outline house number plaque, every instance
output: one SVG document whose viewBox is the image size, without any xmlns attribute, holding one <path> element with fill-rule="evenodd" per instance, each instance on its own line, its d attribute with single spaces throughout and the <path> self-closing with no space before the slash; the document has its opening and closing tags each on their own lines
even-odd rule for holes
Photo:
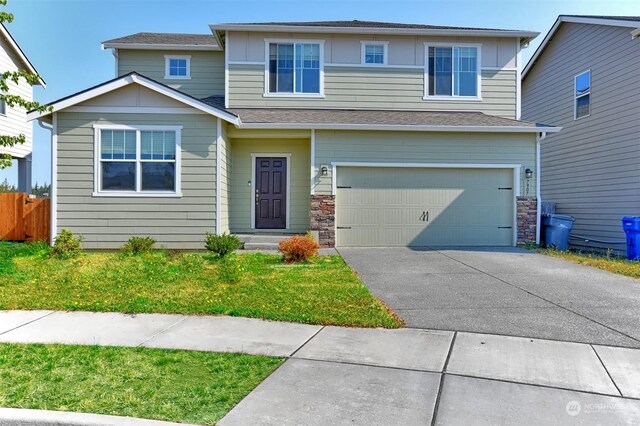
<svg viewBox="0 0 640 426">
<path fill-rule="evenodd" d="M 419 218 L 419 221 L 424 222 L 428 222 L 429 220 L 429 212 L 427 211 L 423 211 Z"/>
</svg>

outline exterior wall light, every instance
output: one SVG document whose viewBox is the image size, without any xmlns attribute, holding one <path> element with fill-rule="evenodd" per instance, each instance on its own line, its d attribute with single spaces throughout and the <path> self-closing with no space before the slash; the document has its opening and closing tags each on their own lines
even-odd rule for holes
<svg viewBox="0 0 640 426">
<path fill-rule="evenodd" d="M 323 176 L 327 176 L 328 174 L 328 167 L 323 165 L 322 167 L 321 165 L 321 175 Z"/>
<path fill-rule="evenodd" d="M 533 171 L 529 168 L 528 167 L 525 171 L 525 176 L 527 179 L 531 179 L 533 176 Z"/>
</svg>

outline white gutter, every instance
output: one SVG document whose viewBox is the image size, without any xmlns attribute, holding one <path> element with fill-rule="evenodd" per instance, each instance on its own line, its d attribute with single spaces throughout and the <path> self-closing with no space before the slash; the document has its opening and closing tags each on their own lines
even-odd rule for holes
<svg viewBox="0 0 640 426">
<path fill-rule="evenodd" d="M 237 127 L 243 129 L 314 129 L 341 130 L 366 130 L 389 131 L 410 131 L 457 132 L 478 132 L 501 133 L 538 133 L 542 131 L 545 133 L 553 133 L 558 132 L 563 128 L 559 127 L 507 126 L 453 126 L 431 125 L 391 125 L 369 124 L 343 124 L 321 123 L 240 123 Z"/>
<path fill-rule="evenodd" d="M 540 163 L 541 153 L 541 141 L 545 139 L 547 135 L 547 132 L 542 132 L 537 135 L 536 140 L 536 189 L 537 207 L 536 230 L 536 244 L 539 245 L 540 244 L 541 228 L 541 209 L 542 203 L 540 183 L 541 183 L 541 167 Z"/>
<path fill-rule="evenodd" d="M 53 245 L 57 236 L 57 176 L 57 114 L 53 113 L 53 121 L 52 125 L 45 123 L 42 118 L 38 118 L 37 121 L 40 127 L 51 132 L 51 183 L 50 181 L 51 187 L 49 196 L 51 201 L 50 208 L 50 245 Z"/>
</svg>

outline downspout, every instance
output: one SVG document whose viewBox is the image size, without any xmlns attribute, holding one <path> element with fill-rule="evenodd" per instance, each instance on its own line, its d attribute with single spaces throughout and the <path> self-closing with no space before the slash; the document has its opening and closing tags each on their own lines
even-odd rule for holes
<svg viewBox="0 0 640 426">
<path fill-rule="evenodd" d="M 51 174 L 50 176 L 51 180 L 50 198 L 51 202 L 50 221 L 50 245 L 54 244 L 57 235 L 56 231 L 57 223 L 57 172 L 56 166 L 57 158 L 57 114 L 53 113 L 53 124 L 50 125 L 46 123 L 40 118 L 37 119 L 39 126 L 44 129 L 50 131 L 51 135 Z"/>
<path fill-rule="evenodd" d="M 537 207 L 536 230 L 536 244 L 539 245 L 540 243 L 541 229 L 541 210 L 542 203 L 540 183 L 541 181 L 541 167 L 540 163 L 541 151 L 541 141 L 545 139 L 547 135 L 546 131 L 536 134 L 536 189 Z"/>
</svg>

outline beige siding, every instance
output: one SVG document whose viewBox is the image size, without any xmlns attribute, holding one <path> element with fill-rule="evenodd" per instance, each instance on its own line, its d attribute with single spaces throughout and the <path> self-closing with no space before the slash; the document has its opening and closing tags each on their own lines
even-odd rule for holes
<svg viewBox="0 0 640 426">
<path fill-rule="evenodd" d="M 424 43 L 466 43 L 481 44 L 482 67 L 516 67 L 516 62 L 518 42 L 517 38 L 496 38 L 476 37 L 472 38 L 458 37 L 428 37 L 418 36 L 382 35 L 316 34 L 275 33 L 255 32 L 239 32 L 231 31 L 227 43 L 229 54 L 229 60 L 233 62 L 265 62 L 265 39 L 297 39 L 320 40 L 324 41 L 324 55 L 326 64 L 361 64 L 361 41 L 375 40 L 388 42 L 389 65 L 412 66 L 424 66 Z"/>
<path fill-rule="evenodd" d="M 230 66 L 229 96 L 231 107 L 355 108 L 370 109 L 404 109 L 434 111 L 479 111 L 489 114 L 515 119 L 517 71 L 508 70 L 483 70 L 482 75 L 482 101 L 424 101 L 424 71 L 420 69 L 341 67 L 325 66 L 325 98 L 276 98 L 264 96 L 264 66 L 258 65 L 239 64 Z"/>
<path fill-rule="evenodd" d="M 221 202 L 220 211 L 221 215 L 220 220 L 220 232 L 225 233 L 230 231 L 229 215 L 230 203 L 230 190 L 231 160 L 231 147 L 227 132 L 227 126 L 225 122 L 221 121 L 221 141 L 220 176 L 220 204 Z"/>
<path fill-rule="evenodd" d="M 521 164 L 521 172 L 520 195 L 536 196 L 535 179 L 530 179 L 527 193 L 527 181 L 524 177 L 524 169 L 529 168 L 535 170 L 535 138 L 534 134 L 468 133 L 387 132 L 325 131 L 316 131 L 316 143 L 315 170 L 316 174 L 315 189 L 316 194 L 331 194 L 332 189 L 331 162 L 413 163 L 516 164 Z M 320 171 L 322 165 L 328 166 L 330 173 L 326 176 L 321 176 Z"/>
<path fill-rule="evenodd" d="M 32 133 L 33 123 L 27 121 L 25 108 L 19 107 L 9 107 L 7 104 L 6 111 L 6 115 L 0 115 L 0 132 L 5 135 L 14 136 L 24 134 L 26 138 L 26 143 L 12 147 L 6 147 L 0 148 L 0 153 L 6 153 L 18 158 L 22 158 L 32 153 Z M 18 55 L 12 50 L 7 41 L 0 37 L 0 72 L 24 70 L 24 65 Z M 22 79 L 18 84 L 8 80 L 9 93 L 21 96 L 24 100 L 31 101 L 33 98 L 33 90 L 31 86 Z"/>
<path fill-rule="evenodd" d="M 309 228 L 310 190 L 310 139 L 269 138 L 256 139 L 248 138 L 232 138 L 231 143 L 233 153 L 230 178 L 231 191 L 230 220 L 230 227 L 233 232 L 252 232 L 251 206 L 253 201 L 251 190 L 252 168 L 251 153 L 267 153 L 291 154 L 290 164 L 288 164 L 290 172 L 290 232 L 306 232 Z"/>
<path fill-rule="evenodd" d="M 214 95 L 224 95 L 224 52 L 194 51 L 186 52 L 182 51 L 140 50 L 122 50 L 118 50 L 118 76 L 134 71 L 186 93 L 197 98 L 202 98 Z M 191 55 L 191 78 L 187 80 L 165 79 L 165 55 Z"/>
<path fill-rule="evenodd" d="M 193 114 L 184 115 L 160 114 L 117 114 L 71 113 L 59 112 L 57 116 L 58 134 L 58 191 L 57 200 L 58 234 L 63 227 L 85 236 L 84 246 L 89 249 L 106 249 L 119 248 L 130 236 L 153 236 L 160 245 L 168 248 L 201 249 L 205 231 L 213 232 L 215 228 L 215 177 L 216 167 L 215 154 L 216 118 L 207 115 Z M 183 125 L 182 133 L 181 198 L 93 197 L 94 185 L 94 132 L 92 125 L 99 124 L 160 125 Z"/>
<path fill-rule="evenodd" d="M 640 39 L 631 40 L 630 29 L 595 25 L 563 23 L 523 83 L 522 118 L 564 127 L 560 133 L 549 136 L 541 145 L 542 182 L 541 187 L 543 200 L 557 202 L 558 213 L 571 215 L 576 218 L 572 235 L 593 240 L 588 243 L 578 238 L 572 239 L 572 243 L 579 246 L 624 249 L 624 234 L 621 228 L 621 217 L 625 215 L 640 215 L 640 94 Z M 591 115 L 574 121 L 574 76 L 586 70 L 591 69 Z"/>
</svg>

